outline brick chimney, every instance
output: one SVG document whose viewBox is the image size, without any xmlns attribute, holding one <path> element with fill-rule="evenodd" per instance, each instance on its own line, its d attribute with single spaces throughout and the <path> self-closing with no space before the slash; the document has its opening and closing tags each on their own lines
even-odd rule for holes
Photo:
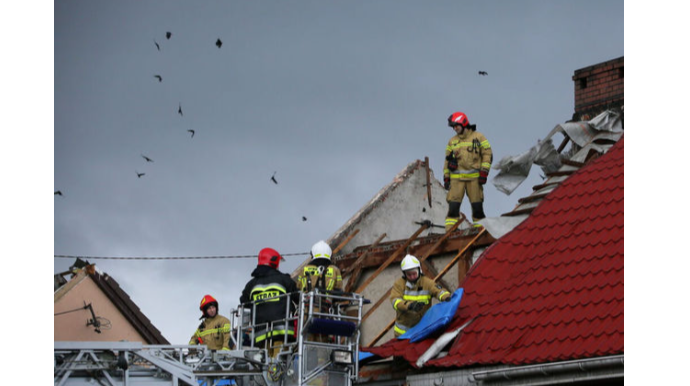
<svg viewBox="0 0 690 386">
<path fill-rule="evenodd" d="M 605 110 L 610 109 L 616 110 L 622 112 L 624 99 L 624 56 L 616 59 L 611 60 L 576 70 L 572 78 L 574 82 L 575 96 L 575 111 L 573 115 L 573 121 L 585 120 L 589 120 Z"/>
</svg>

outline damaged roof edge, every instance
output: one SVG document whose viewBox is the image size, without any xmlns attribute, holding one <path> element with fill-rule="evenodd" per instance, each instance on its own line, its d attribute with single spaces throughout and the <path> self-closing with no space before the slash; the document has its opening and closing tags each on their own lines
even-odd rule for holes
<svg viewBox="0 0 690 386">
<path fill-rule="evenodd" d="M 416 160 L 407 165 L 403 170 L 396 175 L 390 183 L 385 186 L 361 208 L 343 225 L 325 241 L 334 249 L 354 231 L 355 227 L 361 223 L 366 217 L 382 203 L 387 196 L 397 188 L 400 184 L 406 180 L 416 171 L 425 166 L 425 162 L 420 160 Z M 304 266 L 310 261 L 308 257 L 292 272 L 292 276 L 296 276 L 302 271 Z M 430 169 L 432 175 L 433 173 Z"/>
<path fill-rule="evenodd" d="M 389 184 L 385 186 L 368 202 L 358 211 L 339 229 L 328 239 L 329 244 L 337 245 L 351 233 L 355 225 L 359 224 L 362 220 L 378 206 L 388 194 L 394 190 L 404 181 L 424 164 L 420 159 L 412 162 L 398 174 L 394 178 Z"/>
</svg>

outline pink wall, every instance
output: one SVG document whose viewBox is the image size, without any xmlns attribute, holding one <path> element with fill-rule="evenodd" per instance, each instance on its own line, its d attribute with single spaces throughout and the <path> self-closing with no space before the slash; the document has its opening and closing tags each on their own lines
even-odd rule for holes
<svg viewBox="0 0 690 386">
<path fill-rule="evenodd" d="M 96 332 L 93 326 L 86 326 L 87 321 L 93 317 L 88 309 L 83 309 L 61 315 L 54 316 L 54 341 L 119 341 L 124 340 L 132 342 L 140 342 L 147 344 L 143 337 L 139 334 L 101 290 L 97 286 L 93 280 L 87 276 L 70 289 L 54 303 L 54 314 L 84 307 L 84 302 L 91 304 L 96 316 L 107 320 L 101 319 L 102 326 L 100 334 Z M 110 320 L 110 329 L 105 325 Z M 69 282 L 65 287 L 70 286 Z"/>
</svg>

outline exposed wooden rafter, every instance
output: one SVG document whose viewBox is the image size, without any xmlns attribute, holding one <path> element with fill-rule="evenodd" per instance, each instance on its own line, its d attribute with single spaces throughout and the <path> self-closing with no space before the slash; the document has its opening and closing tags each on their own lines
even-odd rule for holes
<svg viewBox="0 0 690 386">
<path fill-rule="evenodd" d="M 468 250 L 487 230 L 483 227 L 482 230 L 476 235 L 474 239 L 467 244 L 463 249 L 459 251 L 456 255 L 433 280 L 436 282 L 452 268 L 452 267 Z M 395 317 L 394 319 L 366 346 L 371 346 L 377 343 L 392 327 L 395 322 Z M 387 292 L 390 294 L 391 289 Z"/>
</svg>

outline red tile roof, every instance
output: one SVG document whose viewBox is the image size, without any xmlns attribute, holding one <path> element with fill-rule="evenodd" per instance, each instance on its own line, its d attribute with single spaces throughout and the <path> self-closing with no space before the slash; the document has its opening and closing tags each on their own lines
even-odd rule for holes
<svg viewBox="0 0 690 386">
<path fill-rule="evenodd" d="M 507 364 L 520 365 L 620 354 L 624 351 L 624 143 L 622 138 L 607 153 L 580 169 L 547 196 L 526 220 L 487 249 L 469 272 L 462 285 L 465 293 L 459 309 L 446 331 L 452 331 L 471 319 L 475 318 L 453 342 L 447 356 L 429 361 L 425 366 L 458 367 L 473 365 Z M 363 350 L 385 357 L 400 353 L 412 364 L 435 342 L 433 338 L 413 344 L 406 340 L 392 340 L 380 346 Z"/>
</svg>

